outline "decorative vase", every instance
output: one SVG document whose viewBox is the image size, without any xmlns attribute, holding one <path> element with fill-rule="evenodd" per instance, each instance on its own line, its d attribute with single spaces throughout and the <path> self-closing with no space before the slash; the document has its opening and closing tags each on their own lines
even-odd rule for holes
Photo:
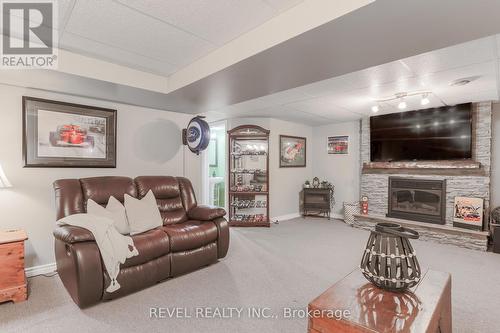
<svg viewBox="0 0 500 333">
<path fill-rule="evenodd" d="M 421 270 L 414 250 L 410 243 L 409 239 L 416 239 L 420 236 L 417 231 L 392 223 L 378 223 L 370 235 L 362 258 L 360 267 L 363 274 L 368 280 L 378 287 L 392 291 L 403 291 L 414 286 L 420 281 L 421 275 Z"/>
</svg>

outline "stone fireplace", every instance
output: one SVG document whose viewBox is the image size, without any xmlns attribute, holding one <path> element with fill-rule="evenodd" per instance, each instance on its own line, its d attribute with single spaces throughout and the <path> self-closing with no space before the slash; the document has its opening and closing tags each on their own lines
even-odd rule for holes
<svg viewBox="0 0 500 333">
<path fill-rule="evenodd" d="M 463 161 L 399 162 L 374 165 L 370 161 L 370 122 L 368 117 L 361 120 L 360 154 L 361 173 L 360 196 L 368 196 L 369 202 L 368 216 L 356 217 L 355 226 L 369 229 L 373 228 L 374 223 L 392 221 L 415 229 L 420 232 L 421 238 L 478 250 L 486 251 L 487 247 L 490 189 L 491 143 L 491 102 L 483 102 L 473 104 L 472 159 Z M 480 198 L 484 199 L 484 214 L 483 231 L 472 231 L 454 227 L 453 220 L 454 199 L 458 196 Z"/>
<path fill-rule="evenodd" d="M 445 224 L 446 208 L 445 210 L 446 192 L 445 180 L 420 179 L 396 177 L 389 177 L 388 210 L 387 216 L 397 218 L 439 224 Z"/>
</svg>

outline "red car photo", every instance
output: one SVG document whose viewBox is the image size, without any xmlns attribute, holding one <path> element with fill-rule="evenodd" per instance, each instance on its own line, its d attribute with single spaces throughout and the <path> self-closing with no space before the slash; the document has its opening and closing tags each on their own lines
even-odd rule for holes
<svg viewBox="0 0 500 333">
<path fill-rule="evenodd" d="M 83 129 L 77 125 L 62 125 L 57 127 L 57 131 L 53 132 L 50 132 L 50 142 L 52 146 L 67 147 L 94 148 L 94 137 L 87 134 L 87 130 Z"/>
</svg>

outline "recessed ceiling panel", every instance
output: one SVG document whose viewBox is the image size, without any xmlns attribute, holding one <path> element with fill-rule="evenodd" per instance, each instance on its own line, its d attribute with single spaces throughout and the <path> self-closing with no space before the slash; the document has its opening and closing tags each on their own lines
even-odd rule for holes
<svg viewBox="0 0 500 333">
<path fill-rule="evenodd" d="M 387 83 L 405 79 L 415 75 L 402 63 L 398 61 L 395 61 L 390 63 L 369 68 L 330 79 L 303 86 L 302 90 L 310 95 L 317 96 L 331 95 L 333 93 L 348 91 L 386 84 Z"/>
<path fill-rule="evenodd" d="M 196 1 L 176 0 L 158 1 L 160 0 L 119 0 L 119 2 L 180 28 L 215 44 L 221 45 L 268 20 L 277 14 L 277 10 L 264 1 L 260 0 L 200 0 Z M 284 6 L 290 1 L 282 1 Z"/>
<path fill-rule="evenodd" d="M 85 0 L 77 2 L 66 27 L 67 31 L 86 38 L 115 47 L 180 66 L 188 64 L 215 47 L 206 41 L 158 20 L 112 1 Z"/>
<path fill-rule="evenodd" d="M 295 6 L 304 1 L 305 0 L 263 0 L 277 10 L 281 11 L 281 12 L 286 10 L 294 6 Z"/>
<path fill-rule="evenodd" d="M 473 64 L 482 63 L 495 59 L 495 37 L 492 36 L 446 48 L 403 59 L 402 60 L 412 71 L 418 75 L 425 75 L 455 68 L 458 68 Z"/>
<path fill-rule="evenodd" d="M 171 74 L 175 69 L 174 65 L 124 50 L 100 43 L 66 32 L 61 39 L 60 42 L 61 47 L 67 50 L 80 54 L 86 55 L 100 59 L 107 60 L 122 65 L 127 66 L 148 72 L 159 73 L 165 75 Z"/>
</svg>

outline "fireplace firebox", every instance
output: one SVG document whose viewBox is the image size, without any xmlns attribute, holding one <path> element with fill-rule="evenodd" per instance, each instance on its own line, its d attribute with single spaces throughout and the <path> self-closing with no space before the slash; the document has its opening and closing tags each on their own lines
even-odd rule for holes
<svg viewBox="0 0 500 333">
<path fill-rule="evenodd" d="M 445 180 L 433 180 L 413 178 L 389 177 L 388 210 L 387 216 L 391 217 L 437 224 L 445 224 L 445 219 L 446 185 Z"/>
</svg>

